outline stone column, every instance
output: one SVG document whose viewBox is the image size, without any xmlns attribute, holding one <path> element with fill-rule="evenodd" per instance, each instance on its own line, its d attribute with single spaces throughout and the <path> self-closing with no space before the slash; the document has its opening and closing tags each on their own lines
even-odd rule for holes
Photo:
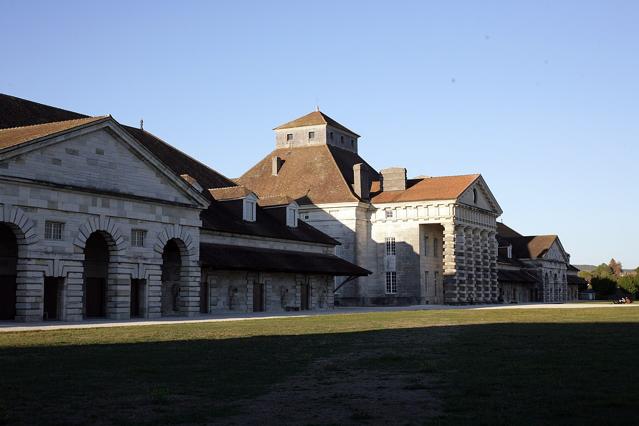
<svg viewBox="0 0 639 426">
<path fill-rule="evenodd" d="M 490 298 L 492 303 L 497 303 L 499 295 L 498 280 L 497 262 L 498 254 L 498 243 L 496 239 L 496 232 L 491 231 L 488 234 L 489 268 L 489 277 Z"/>
<path fill-rule="evenodd" d="M 108 268 L 107 290 L 106 301 L 106 312 L 107 318 L 117 320 L 130 319 L 130 302 L 131 280 L 130 270 L 120 263 L 110 262 Z"/>
<path fill-rule="evenodd" d="M 62 291 L 60 296 L 62 299 L 61 320 L 66 321 L 81 321 L 84 316 L 83 308 L 84 288 L 83 261 L 72 262 L 67 263 L 66 271 L 66 277 L 64 281 Z"/>
<path fill-rule="evenodd" d="M 196 261 L 187 260 L 182 266 L 181 271 L 181 280 L 179 302 L 179 311 L 187 317 L 193 317 L 199 315 L 200 290 L 199 292 L 201 272 L 200 267 Z"/>
<path fill-rule="evenodd" d="M 443 252 L 443 268 L 444 303 L 458 303 L 466 301 L 466 290 L 467 288 L 465 270 L 465 257 L 464 230 L 453 223 L 444 223 Z"/>
<path fill-rule="evenodd" d="M 474 288 L 477 302 L 484 302 L 483 280 L 484 278 L 483 273 L 482 256 L 481 252 L 482 248 L 481 243 L 481 231 L 477 228 L 473 228 L 472 235 L 473 233 L 473 249 L 472 254 L 474 261 L 474 266 L 475 284 Z"/>
<path fill-rule="evenodd" d="M 162 315 L 162 272 L 161 265 L 157 264 L 145 264 L 145 272 L 147 289 L 146 294 L 147 318 L 160 318 Z"/>
<path fill-rule="evenodd" d="M 482 279 L 482 298 L 484 302 L 488 302 L 492 301 L 490 289 L 491 278 L 490 273 L 490 263 L 489 248 L 488 231 L 484 230 L 480 230 L 480 244 Z"/>
<path fill-rule="evenodd" d="M 479 298 L 476 289 L 475 260 L 473 253 L 473 228 L 470 226 L 466 226 L 464 230 L 465 240 L 465 261 L 466 283 L 466 287 L 467 297 L 475 301 Z"/>
<path fill-rule="evenodd" d="M 15 320 L 19 322 L 26 322 L 41 321 L 43 313 L 44 275 L 41 269 L 37 268 L 33 261 L 29 259 L 18 259 L 16 278 L 16 313 Z"/>
</svg>

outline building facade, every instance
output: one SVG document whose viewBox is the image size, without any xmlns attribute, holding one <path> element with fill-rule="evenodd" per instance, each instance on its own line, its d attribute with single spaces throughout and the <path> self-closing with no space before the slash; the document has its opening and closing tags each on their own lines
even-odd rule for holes
<svg viewBox="0 0 639 426">
<path fill-rule="evenodd" d="M 262 197 L 287 196 L 299 203 L 301 219 L 341 242 L 336 254 L 373 272 L 370 276 L 357 278 L 341 277 L 336 280 L 336 301 L 344 305 L 382 305 L 432 303 L 485 303 L 498 301 L 496 221 L 502 210 L 481 175 L 408 178 L 404 168 L 388 168 L 378 172 L 358 155 L 358 135 L 318 110 L 275 129 L 276 148 L 236 181 Z"/>
<path fill-rule="evenodd" d="M 127 319 L 132 317 L 195 316 L 212 312 L 317 309 L 333 307 L 332 286 L 335 275 L 365 275 L 369 272 L 333 255 L 338 242 L 298 219 L 298 205 L 291 201 L 260 200 L 256 195 L 143 130 L 121 125 L 110 116 L 91 117 L 0 94 L 0 297 L 0 320 L 35 321 L 50 319 L 77 321 L 94 318 Z"/>
</svg>

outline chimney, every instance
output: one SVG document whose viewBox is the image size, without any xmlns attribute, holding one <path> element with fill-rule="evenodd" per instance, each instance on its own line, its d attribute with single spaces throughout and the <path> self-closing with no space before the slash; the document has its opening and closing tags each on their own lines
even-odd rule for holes
<svg viewBox="0 0 639 426">
<path fill-rule="evenodd" d="M 364 167 L 362 163 L 358 163 L 353 166 L 353 188 L 356 195 L 360 198 L 366 200 L 370 198 L 370 179 L 367 171 Z"/>
<path fill-rule="evenodd" d="M 272 158 L 272 174 L 273 176 L 277 176 L 281 167 L 283 163 L 283 160 L 278 156 L 276 156 Z"/>
<path fill-rule="evenodd" d="M 381 173 L 382 179 L 382 191 L 397 191 L 406 189 L 406 173 L 407 173 L 405 168 L 394 167 L 381 170 L 380 175 Z"/>
</svg>

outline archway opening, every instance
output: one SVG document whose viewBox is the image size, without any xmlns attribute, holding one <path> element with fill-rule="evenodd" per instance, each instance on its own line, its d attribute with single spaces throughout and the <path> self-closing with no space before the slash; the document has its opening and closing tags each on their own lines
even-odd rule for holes
<svg viewBox="0 0 639 426">
<path fill-rule="evenodd" d="M 18 246 L 16 236 L 11 228 L 5 224 L 0 223 L 0 320 L 14 320 L 16 313 L 16 293 L 17 288 L 16 281 L 18 253 Z"/>
<path fill-rule="evenodd" d="M 175 315 L 179 313 L 180 290 L 181 280 L 182 259 L 177 241 L 171 238 L 166 244 L 163 251 L 162 278 L 162 285 L 161 308 L 162 315 Z"/>
<path fill-rule="evenodd" d="M 87 318 L 105 317 L 107 313 L 107 306 L 106 302 L 107 298 L 108 268 L 109 264 L 109 248 L 105 236 L 99 232 L 94 232 L 89 238 L 86 243 L 85 249 L 84 274 L 84 313 Z"/>
</svg>

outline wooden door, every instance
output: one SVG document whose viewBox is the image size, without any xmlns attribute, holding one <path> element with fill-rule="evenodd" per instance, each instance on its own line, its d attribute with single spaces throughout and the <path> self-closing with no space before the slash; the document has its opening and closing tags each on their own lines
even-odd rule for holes
<svg viewBox="0 0 639 426">
<path fill-rule="evenodd" d="M 86 311 L 85 313 L 86 317 L 105 317 L 105 301 L 106 279 L 102 278 L 86 278 L 85 285 L 85 303 Z"/>
<path fill-rule="evenodd" d="M 45 277 L 44 286 L 44 305 L 43 320 L 58 320 L 58 297 L 60 289 L 60 279 L 56 278 L 49 277 Z"/>
<path fill-rule="evenodd" d="M 0 320 L 14 320 L 16 313 L 16 276 L 0 276 Z"/>
<path fill-rule="evenodd" d="M 309 301 L 310 295 L 310 286 L 308 283 L 305 283 L 301 284 L 301 305 L 300 309 L 303 310 L 309 310 L 309 305 L 310 305 Z"/>
<path fill-rule="evenodd" d="M 253 312 L 260 312 L 264 311 L 264 284 L 260 283 L 253 283 Z"/>
</svg>

